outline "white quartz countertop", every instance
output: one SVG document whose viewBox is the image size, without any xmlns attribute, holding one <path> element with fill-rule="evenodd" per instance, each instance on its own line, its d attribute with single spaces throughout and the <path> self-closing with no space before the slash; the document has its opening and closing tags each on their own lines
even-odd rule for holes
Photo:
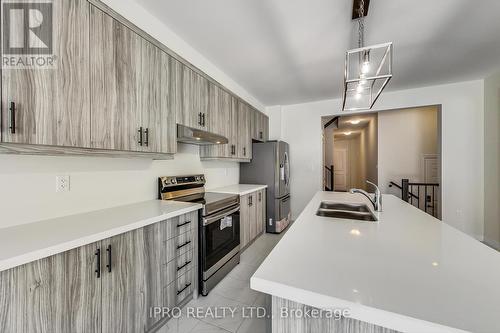
<svg viewBox="0 0 500 333">
<path fill-rule="evenodd" d="M 0 271 L 30 262 L 104 239 L 132 230 L 136 229 L 202 208 L 200 204 L 169 201 L 152 200 L 143 202 L 80 214 L 52 219 L 33 223 L 0 229 Z"/>
<path fill-rule="evenodd" d="M 344 193 L 318 192 L 281 240 L 251 278 L 251 289 L 319 308 L 349 308 L 352 318 L 404 332 L 500 332 L 500 253 L 486 246 L 478 241 L 391 195 L 383 195 L 383 212 L 377 213 L 379 221 L 374 223 L 315 216 L 321 201 L 344 202 L 367 202 L 363 196 Z"/>
<path fill-rule="evenodd" d="M 226 193 L 233 194 L 244 195 L 255 192 L 256 191 L 264 189 L 268 187 L 267 185 L 247 184 L 234 184 L 236 185 L 232 185 L 224 187 L 217 188 L 209 190 L 209 192 Z"/>
</svg>

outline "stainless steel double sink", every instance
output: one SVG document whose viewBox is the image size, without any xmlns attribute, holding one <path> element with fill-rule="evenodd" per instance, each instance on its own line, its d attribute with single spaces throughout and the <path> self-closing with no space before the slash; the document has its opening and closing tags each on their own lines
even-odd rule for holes
<svg viewBox="0 0 500 333">
<path fill-rule="evenodd" d="M 321 202 L 320 206 L 315 214 L 318 216 L 334 218 L 348 219 L 374 222 L 378 221 L 376 217 L 368 207 L 366 204 L 351 204 L 343 203 Z"/>
</svg>

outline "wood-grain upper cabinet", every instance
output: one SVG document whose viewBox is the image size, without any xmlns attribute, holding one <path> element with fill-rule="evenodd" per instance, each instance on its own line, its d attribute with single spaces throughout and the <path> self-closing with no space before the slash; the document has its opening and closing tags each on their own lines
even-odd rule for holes
<svg viewBox="0 0 500 333">
<path fill-rule="evenodd" d="M 210 121 L 208 125 L 209 131 L 216 133 L 225 137 L 229 140 L 227 144 L 213 145 L 208 145 L 200 146 L 200 156 L 202 159 L 207 158 L 232 158 L 236 154 L 237 138 L 236 128 L 237 126 L 237 112 L 232 113 L 233 103 L 233 97 L 227 92 L 214 84 L 209 84 L 209 116 Z"/>
<path fill-rule="evenodd" d="M 177 123 L 181 124 L 185 126 L 198 129 L 207 130 L 207 126 L 210 122 L 208 112 L 208 80 L 191 69 L 187 66 L 183 66 L 183 74 L 182 78 L 183 82 L 182 93 L 183 100 L 181 109 L 178 109 L 177 118 Z"/>
<path fill-rule="evenodd" d="M 91 56 L 92 104 L 92 148 L 145 152 L 166 153 L 174 153 L 176 149 L 175 113 L 170 104 L 170 84 L 175 82 L 175 78 L 170 76 L 170 57 L 159 48 L 101 10 L 92 6 L 90 14 L 92 47 Z"/>
<path fill-rule="evenodd" d="M 179 80 L 176 68 L 177 61 L 147 41 L 143 41 L 143 49 L 148 51 L 143 53 L 143 75 L 149 71 L 148 77 L 143 84 L 143 87 L 147 87 L 141 96 L 143 101 L 142 105 L 143 125 L 146 130 L 142 147 L 144 151 L 159 153 L 176 153 L 177 149 L 176 132 L 176 105 L 179 103 L 177 98 L 180 91 L 178 84 Z"/>
<path fill-rule="evenodd" d="M 238 102 L 238 123 L 239 143 L 239 147 L 237 154 L 239 158 L 244 159 L 251 159 L 252 155 L 252 150 L 251 127 L 251 112 L 250 108 L 247 103 L 242 102 Z"/>
<path fill-rule="evenodd" d="M 206 127 L 209 132 L 215 133 L 225 137 L 229 137 L 231 133 L 231 125 L 230 118 L 231 98 L 228 92 L 227 92 L 214 83 L 208 83 L 208 99 L 207 122 Z"/>
<path fill-rule="evenodd" d="M 90 18 L 91 39 L 94 46 L 90 49 L 91 57 L 91 64 L 90 68 L 91 74 L 92 108 L 92 147 L 96 148 L 135 151 L 141 150 L 139 142 L 141 118 L 140 105 L 140 78 L 142 66 L 141 59 L 141 46 L 142 38 L 133 31 L 99 9 L 92 6 Z"/>
<path fill-rule="evenodd" d="M 264 114 L 261 120 L 262 122 L 263 134 L 263 141 L 269 141 L 269 117 L 265 115 Z"/>
<path fill-rule="evenodd" d="M 257 110 L 252 108 L 251 111 L 252 116 L 251 119 L 251 126 L 252 130 L 251 131 L 252 139 L 262 142 L 268 141 L 269 135 L 269 120 L 267 116 Z"/>
<path fill-rule="evenodd" d="M 50 31 L 53 42 L 53 53 L 56 57 L 54 69 L 2 69 L 1 141 L 5 142 L 42 145 L 52 145 L 78 147 L 90 147 L 90 120 L 89 45 L 89 16 L 90 4 L 85 0 L 74 0 L 70 1 L 52 1 L 53 15 L 53 31 Z M 37 34 L 49 33 L 49 30 L 37 31 Z M 16 31 L 11 31 L 11 35 L 15 35 Z M 18 29 L 25 29 L 24 24 Z M 3 0 L 2 5 L 8 2 Z"/>
<path fill-rule="evenodd" d="M 78 332 L 101 332 L 101 281 L 96 275 L 98 259 L 97 252 L 99 242 L 97 242 L 7 270 L 0 272 L 0 332 L 55 333 Z"/>
</svg>

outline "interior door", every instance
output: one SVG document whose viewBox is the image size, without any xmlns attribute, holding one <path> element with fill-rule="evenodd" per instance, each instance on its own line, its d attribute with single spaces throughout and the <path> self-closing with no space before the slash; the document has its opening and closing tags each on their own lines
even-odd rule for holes
<svg viewBox="0 0 500 333">
<path fill-rule="evenodd" d="M 89 16 L 90 4 L 85 0 L 73 0 L 69 1 L 50 1 L 53 26 L 49 29 L 36 29 L 42 40 L 53 38 L 53 53 L 56 59 L 54 68 L 31 68 L 2 69 L 1 92 L 2 97 L 1 114 L 1 138 L 2 142 L 80 147 L 90 147 L 90 119 L 89 42 Z M 24 36 L 24 24 L 11 24 L 10 36 L 19 35 Z M 42 4 L 32 1 L 23 3 L 30 8 L 39 8 Z M 7 5 L 19 6 L 19 2 L 1 0 L 2 6 Z M 93 43 L 92 48 L 97 47 Z M 3 54 L 7 51 L 3 49 Z"/>
<path fill-rule="evenodd" d="M 342 148 L 336 149 L 334 148 L 333 160 L 334 166 L 334 191 L 347 191 L 348 183 L 348 171 L 347 150 Z"/>
</svg>

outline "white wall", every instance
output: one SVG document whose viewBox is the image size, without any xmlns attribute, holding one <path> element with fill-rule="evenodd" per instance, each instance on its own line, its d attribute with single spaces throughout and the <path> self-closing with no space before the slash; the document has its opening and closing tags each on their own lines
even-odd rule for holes
<svg viewBox="0 0 500 333">
<path fill-rule="evenodd" d="M 380 112 L 378 117 L 379 131 L 378 136 L 379 144 L 378 165 L 379 185 L 383 193 L 393 193 L 388 187 L 390 180 L 399 184 L 402 178 L 406 178 L 413 182 L 424 182 L 423 175 L 423 166 L 422 159 L 424 154 L 438 154 L 438 107 L 424 107 L 426 108 L 409 109 Z"/>
<path fill-rule="evenodd" d="M 157 176 L 205 173 L 207 180 L 207 188 L 211 188 L 239 183 L 239 164 L 232 162 L 201 162 L 199 158 L 198 147 L 181 144 L 174 160 L 154 161 L 143 159 L 120 159 L 96 157 L 40 157 L 9 155 L 0 155 L 0 208 L 1 212 L 0 228 L 46 219 L 153 199 L 157 199 Z M 70 175 L 70 192 L 55 193 L 55 175 Z"/>
<path fill-rule="evenodd" d="M 430 87 L 383 93 L 376 105 L 375 111 L 432 105 L 442 105 L 442 110 L 443 220 L 449 224 L 456 227 L 477 238 L 482 239 L 483 233 L 484 209 L 483 205 L 484 193 L 484 173 L 483 168 L 484 152 L 484 126 L 483 119 L 484 115 L 483 80 L 478 80 Z M 317 190 L 321 189 L 322 176 L 321 117 L 336 114 L 346 114 L 341 111 L 341 99 L 335 99 L 303 104 L 282 106 L 281 123 L 282 133 L 281 138 L 290 144 L 292 213 L 295 219 Z"/>
<path fill-rule="evenodd" d="M 485 143 L 485 163 L 484 168 L 485 176 L 485 198 L 484 202 L 485 216 L 485 242 L 500 250 L 500 73 L 485 79 Z"/>
<path fill-rule="evenodd" d="M 378 137 L 378 116 L 374 116 L 369 122 L 367 127 L 364 129 L 363 133 L 364 147 L 366 148 L 365 157 L 365 178 L 375 184 L 379 184 L 378 167 L 378 144 L 379 146 Z M 368 184 L 364 184 L 365 188 L 369 190 L 373 190 L 372 186 L 368 186 Z"/>
<path fill-rule="evenodd" d="M 106 4 L 127 19 L 175 52 L 223 85 L 258 109 L 264 111 L 264 105 L 257 99 L 196 50 L 177 35 L 166 25 L 133 0 L 101 0 Z"/>
</svg>

